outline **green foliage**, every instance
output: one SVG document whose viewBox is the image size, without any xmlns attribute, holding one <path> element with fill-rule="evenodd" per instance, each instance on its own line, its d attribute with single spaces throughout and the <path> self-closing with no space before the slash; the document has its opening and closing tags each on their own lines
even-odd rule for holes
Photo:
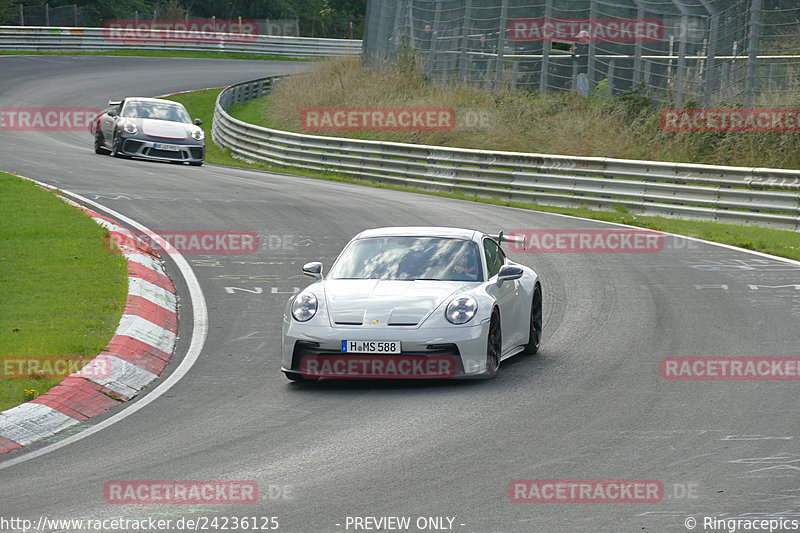
<svg viewBox="0 0 800 533">
<path fill-rule="evenodd" d="M 656 106 L 656 102 L 647 94 L 647 90 L 643 83 L 641 83 L 632 89 L 621 93 L 616 98 L 617 102 L 624 108 L 628 118 L 630 120 L 640 116 L 644 113 L 650 111 Z"/>
<path fill-rule="evenodd" d="M 12 0 L 0 0 L 0 25 L 7 25 L 12 24 L 16 22 L 15 14 L 16 4 L 14 4 Z"/>
<path fill-rule="evenodd" d="M 259 20 L 274 19 L 298 19 L 301 35 L 306 36 L 361 39 L 363 34 L 367 0 L 261 0 L 254 2 L 247 0 L 25 0 L 24 6 L 44 6 L 46 2 L 52 7 L 76 4 L 81 7 L 90 25 L 101 26 L 106 19 L 130 18 L 135 11 L 142 13 L 157 13 L 158 18 L 182 18 L 186 16 L 203 18 L 234 19 L 238 18 Z M 0 23 L 12 23 L 16 21 L 17 4 L 12 0 L 0 0 Z"/>
</svg>

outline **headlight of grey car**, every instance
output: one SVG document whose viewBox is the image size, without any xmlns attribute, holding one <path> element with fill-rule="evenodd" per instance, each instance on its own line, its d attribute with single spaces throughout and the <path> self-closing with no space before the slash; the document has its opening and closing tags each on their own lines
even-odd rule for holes
<svg viewBox="0 0 800 533">
<path fill-rule="evenodd" d="M 312 293 L 305 292 L 298 295 L 294 300 L 292 304 L 292 315 L 298 322 L 306 322 L 315 316 L 318 307 L 317 303 L 317 299 Z"/>
<path fill-rule="evenodd" d="M 477 311 L 477 303 L 475 299 L 470 296 L 460 296 L 451 300 L 446 309 L 445 315 L 448 321 L 457 325 L 464 324 L 470 321 L 475 315 Z"/>
<path fill-rule="evenodd" d="M 191 137 L 196 140 L 199 141 L 203 140 L 205 137 L 204 131 L 202 129 L 198 128 L 193 128 L 191 132 Z"/>
<path fill-rule="evenodd" d="M 135 123 L 131 121 L 126 121 L 123 126 L 124 131 L 129 134 L 135 134 L 139 131 L 138 130 Z"/>
</svg>

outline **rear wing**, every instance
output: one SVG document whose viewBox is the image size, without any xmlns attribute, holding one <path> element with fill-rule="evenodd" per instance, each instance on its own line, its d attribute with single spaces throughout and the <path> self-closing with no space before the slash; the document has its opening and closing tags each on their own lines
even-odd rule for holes
<svg viewBox="0 0 800 533">
<path fill-rule="evenodd" d="M 505 235 L 502 230 L 497 234 L 492 234 L 488 236 L 497 242 L 497 243 L 501 245 L 505 242 L 509 242 L 517 244 L 522 250 L 526 249 L 526 234 L 519 234 Z"/>
</svg>

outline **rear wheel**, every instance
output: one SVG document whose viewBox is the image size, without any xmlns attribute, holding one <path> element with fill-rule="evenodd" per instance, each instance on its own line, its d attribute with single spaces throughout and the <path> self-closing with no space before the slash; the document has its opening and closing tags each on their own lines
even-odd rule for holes
<svg viewBox="0 0 800 533">
<path fill-rule="evenodd" d="M 529 343 L 525 346 L 523 353 L 530 354 L 534 354 L 538 352 L 541 343 L 542 325 L 542 305 L 541 288 L 538 282 L 534 288 L 530 319 Z"/>
<path fill-rule="evenodd" d="M 491 316 L 487 342 L 487 358 L 486 365 L 487 373 L 490 377 L 494 377 L 499 370 L 502 347 L 502 340 L 500 316 L 498 310 L 494 309 Z"/>
</svg>

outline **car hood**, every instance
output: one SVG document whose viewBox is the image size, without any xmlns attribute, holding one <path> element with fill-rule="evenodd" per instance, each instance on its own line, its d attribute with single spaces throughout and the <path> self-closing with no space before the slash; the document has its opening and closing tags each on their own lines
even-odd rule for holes
<svg viewBox="0 0 800 533">
<path fill-rule="evenodd" d="M 410 281 L 390 280 L 330 279 L 324 281 L 326 302 L 332 325 L 353 325 L 370 324 L 411 326 L 420 324 L 422 320 L 456 292 L 471 287 L 474 283 L 464 282 L 421 280 Z"/>
<path fill-rule="evenodd" d="M 146 135 L 150 137 L 164 138 L 169 139 L 183 140 L 187 138 L 189 134 L 191 125 L 179 122 L 164 120 L 150 119 L 140 118 L 141 127 L 141 131 Z"/>
</svg>

